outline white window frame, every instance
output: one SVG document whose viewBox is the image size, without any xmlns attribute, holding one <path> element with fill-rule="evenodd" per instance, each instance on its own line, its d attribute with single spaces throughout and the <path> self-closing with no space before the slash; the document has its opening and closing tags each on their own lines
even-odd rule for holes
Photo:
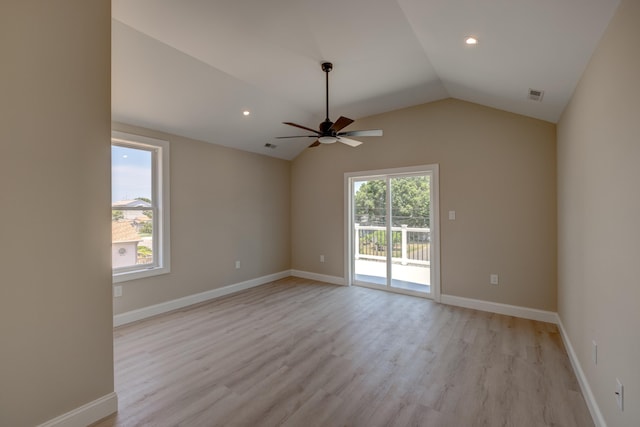
<svg viewBox="0 0 640 427">
<path fill-rule="evenodd" d="M 170 273 L 170 208 L 169 141 L 125 133 L 112 130 L 112 145 L 148 150 L 153 152 L 152 177 L 152 200 L 154 201 L 153 228 L 154 261 L 153 265 L 137 266 L 112 271 L 113 283 L 117 283 Z"/>
</svg>

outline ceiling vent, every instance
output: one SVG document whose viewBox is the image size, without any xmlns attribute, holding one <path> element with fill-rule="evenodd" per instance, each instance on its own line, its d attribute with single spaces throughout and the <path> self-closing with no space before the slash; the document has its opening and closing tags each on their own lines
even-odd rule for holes
<svg viewBox="0 0 640 427">
<path fill-rule="evenodd" d="M 528 99 L 535 101 L 541 102 L 544 95 L 544 91 L 532 89 L 530 87 L 528 94 Z"/>
</svg>

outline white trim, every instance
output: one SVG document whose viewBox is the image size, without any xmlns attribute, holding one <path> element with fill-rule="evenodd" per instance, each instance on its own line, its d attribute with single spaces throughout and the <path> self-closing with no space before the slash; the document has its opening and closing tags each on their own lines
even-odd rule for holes
<svg viewBox="0 0 640 427">
<path fill-rule="evenodd" d="M 112 274 L 112 284 L 123 283 L 123 282 L 161 275 L 170 273 L 170 269 L 167 265 L 167 267 L 154 267 L 148 268 L 141 270 L 137 270 L 121 272 Z"/>
<path fill-rule="evenodd" d="M 116 393 L 112 392 L 102 397 L 70 411 L 64 414 L 39 425 L 38 427 L 84 427 L 94 423 L 114 413 L 118 410 L 118 402 Z"/>
<path fill-rule="evenodd" d="M 564 344 L 574 371 L 580 385 L 582 393 L 584 397 L 593 420 L 596 427 L 607 427 L 606 423 L 591 389 L 588 381 L 572 345 L 559 315 L 557 315 L 557 324 Z"/>
<path fill-rule="evenodd" d="M 371 177 L 393 175 L 401 175 L 414 173 L 419 174 L 423 172 L 428 171 L 437 164 L 431 164 L 429 165 L 423 165 L 404 167 L 384 169 L 350 172 L 345 172 L 345 177 L 351 178 L 354 177 Z"/>
<path fill-rule="evenodd" d="M 288 270 L 281 272 L 218 288 L 150 306 L 115 315 L 114 318 L 114 327 L 120 326 L 161 314 L 213 299 L 230 294 L 262 285 L 290 276 L 291 272 Z"/>
<path fill-rule="evenodd" d="M 297 270 L 291 270 L 291 276 L 293 276 L 313 280 L 319 281 L 332 284 L 344 286 L 348 285 L 346 280 L 342 277 L 332 276 L 321 274 L 303 271 Z"/>
<path fill-rule="evenodd" d="M 351 225 L 350 214 L 352 210 L 352 203 L 353 197 L 351 179 L 345 172 L 344 181 L 344 228 L 345 232 L 343 237 L 344 251 L 343 249 L 344 263 L 344 285 L 348 286 L 352 286 L 353 268 L 353 264 L 351 260 L 352 254 L 353 234 L 350 230 Z"/>
<path fill-rule="evenodd" d="M 558 320 L 557 314 L 554 312 L 530 308 L 474 299 L 467 298 L 456 296 L 443 294 L 441 297 L 441 303 L 456 306 L 473 309 L 500 314 L 545 322 L 556 324 Z"/>
<path fill-rule="evenodd" d="M 426 299 L 433 301 L 431 295 L 423 292 L 413 291 L 408 289 L 398 288 L 392 287 L 390 288 L 385 285 L 379 285 L 379 284 L 356 281 L 352 285 L 373 289 L 396 294 L 408 295 Z"/>
<path fill-rule="evenodd" d="M 430 232 L 432 255 L 430 260 L 430 264 L 432 275 L 431 279 L 432 281 L 431 285 L 432 289 L 431 297 L 436 302 L 441 302 L 441 279 L 440 272 L 441 268 L 440 259 L 440 215 L 439 217 L 440 207 L 439 180 L 439 163 L 429 165 L 431 172 L 430 195 L 431 196 L 430 213 L 431 223 Z"/>
</svg>

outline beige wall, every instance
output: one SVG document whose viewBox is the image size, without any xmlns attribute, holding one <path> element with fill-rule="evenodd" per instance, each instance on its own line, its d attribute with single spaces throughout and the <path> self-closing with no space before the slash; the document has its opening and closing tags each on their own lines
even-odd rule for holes
<svg viewBox="0 0 640 427">
<path fill-rule="evenodd" d="M 114 299 L 115 314 L 121 313 L 290 269 L 290 162 L 163 133 L 114 122 L 112 129 L 170 141 L 171 241 L 171 273 L 159 276 L 121 283 L 124 296 Z M 235 260 L 241 260 L 241 269 L 235 269 Z"/>
<path fill-rule="evenodd" d="M 0 182 L 0 368 L 0 425 L 15 427 L 36 425 L 113 392 L 112 309 L 111 299 L 109 190 L 110 180 L 110 2 L 77 0 L 45 1 L 11 0 L 2 2 L 0 17 Z"/>
<path fill-rule="evenodd" d="M 623 0 L 591 60 L 558 126 L 558 180 L 559 314 L 608 426 L 638 426 L 640 422 L 640 294 L 640 103 L 640 48 L 636 45 L 640 35 L 640 3 L 636 0 Z M 616 377 L 626 386 L 625 409 L 621 414 L 616 407 L 614 397 Z M 592 340 L 597 340 L 599 352 L 598 366 L 594 365 L 591 358 Z"/>
<path fill-rule="evenodd" d="M 364 139 L 365 144 L 355 149 L 339 144 L 307 149 L 292 164 L 292 268 L 305 271 L 340 277 L 344 277 L 344 173 L 349 172 L 438 163 L 440 167 L 441 271 L 442 293 L 446 294 L 546 310 L 556 311 L 556 164 L 555 125 L 545 122 L 457 100 L 449 99 L 367 118 L 352 125 L 350 129 L 382 128 L 385 137 Z M 499 273 L 500 286 L 489 285 L 489 273 Z M 448 221 L 446 213 L 454 209 L 458 215 L 455 221 Z M 319 263 L 319 254 L 326 255 L 326 263 Z"/>
</svg>

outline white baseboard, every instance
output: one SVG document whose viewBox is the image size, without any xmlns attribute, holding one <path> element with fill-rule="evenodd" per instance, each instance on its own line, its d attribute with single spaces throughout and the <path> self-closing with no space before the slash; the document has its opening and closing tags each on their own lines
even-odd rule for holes
<svg viewBox="0 0 640 427">
<path fill-rule="evenodd" d="M 114 327 L 120 326 L 157 315 L 175 310 L 223 296 L 244 290 L 275 281 L 290 276 L 292 272 L 285 271 L 218 288 L 150 306 L 119 314 L 114 316 Z"/>
<path fill-rule="evenodd" d="M 315 273 L 297 270 L 291 270 L 289 275 L 293 276 L 313 280 L 315 280 L 332 284 L 346 286 L 347 284 L 344 278 L 335 276 L 332 276 Z"/>
<path fill-rule="evenodd" d="M 557 316 L 557 324 L 571 363 L 581 388 L 584 397 L 596 427 L 608 427 L 596 401 L 585 374 L 583 370 L 562 322 L 559 316 Z"/>
<path fill-rule="evenodd" d="M 118 408 L 117 397 L 116 393 L 113 392 L 100 398 L 46 422 L 37 427 L 85 427 L 98 421 L 116 412 Z"/>
<path fill-rule="evenodd" d="M 473 299 L 443 294 L 441 297 L 440 302 L 444 304 L 451 305 L 483 311 L 506 315 L 545 322 L 552 323 L 557 323 L 558 318 L 556 313 L 548 311 L 487 301 Z"/>
</svg>

